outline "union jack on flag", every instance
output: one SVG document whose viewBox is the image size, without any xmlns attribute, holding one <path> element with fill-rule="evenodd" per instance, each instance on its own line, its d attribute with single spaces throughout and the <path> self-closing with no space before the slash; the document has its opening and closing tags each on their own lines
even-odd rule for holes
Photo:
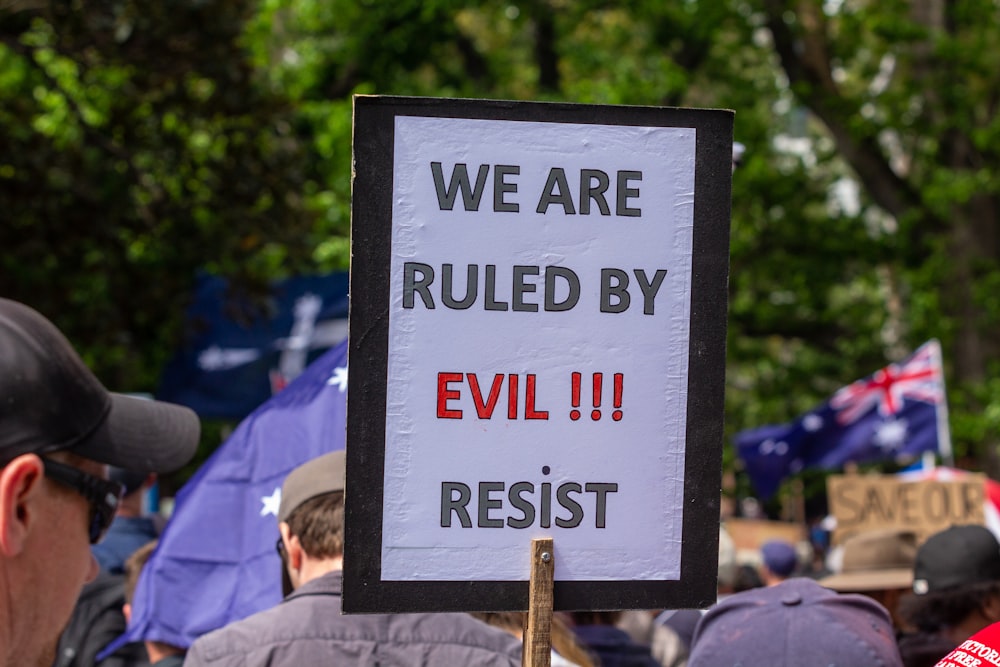
<svg viewBox="0 0 1000 667">
<path fill-rule="evenodd" d="M 806 468 L 838 469 L 846 463 L 913 459 L 928 451 L 939 451 L 946 460 L 951 457 L 940 346 L 935 339 L 923 345 L 907 358 L 882 368 L 871 375 L 841 388 L 827 401 L 788 424 L 764 426 L 738 433 L 735 438 L 738 453 L 759 495 L 765 499 L 775 493 L 783 479 Z"/>
<path fill-rule="evenodd" d="M 944 398 L 942 373 L 938 341 L 930 341 L 919 348 L 904 363 L 892 364 L 877 371 L 868 378 L 857 381 L 837 391 L 830 401 L 831 407 L 837 411 L 837 421 L 842 425 L 852 424 L 876 405 L 881 417 L 888 417 L 897 414 L 903 407 L 906 399 L 922 401 L 932 404 L 942 402 Z"/>
</svg>

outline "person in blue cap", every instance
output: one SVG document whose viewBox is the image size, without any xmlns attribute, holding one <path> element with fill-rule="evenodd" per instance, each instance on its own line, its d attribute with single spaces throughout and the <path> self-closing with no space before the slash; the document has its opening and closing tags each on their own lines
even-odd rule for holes
<svg viewBox="0 0 1000 667">
<path fill-rule="evenodd" d="M 798 560 L 796 551 L 793 545 L 783 540 L 771 540 L 764 543 L 761 548 L 762 561 L 761 576 L 765 586 L 773 586 L 789 578 L 796 570 L 798 566 Z"/>
</svg>

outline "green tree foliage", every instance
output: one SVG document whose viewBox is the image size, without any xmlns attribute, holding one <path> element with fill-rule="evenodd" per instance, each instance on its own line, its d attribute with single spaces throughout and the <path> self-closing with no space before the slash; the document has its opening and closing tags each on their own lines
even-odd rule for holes
<svg viewBox="0 0 1000 667">
<path fill-rule="evenodd" d="M 998 10 L 995 3 L 979 0 L 948 2 L 837 2 L 817 3 L 765 0 L 759 4 L 773 47 L 795 97 L 818 118 L 838 153 L 860 179 L 867 199 L 891 220 L 885 281 L 900 301 L 902 338 L 911 344 L 935 335 L 943 340 L 950 369 L 953 428 L 959 454 L 976 454 L 992 472 L 997 473 L 996 416 L 1000 401 L 995 380 L 1000 358 L 1000 339 L 995 334 L 1000 312 L 996 291 L 1000 253 L 997 226 L 1000 154 L 997 147 L 998 56 L 987 46 L 999 36 Z"/>
<path fill-rule="evenodd" d="M 259 86 L 242 39 L 242 27 L 252 5 L 236 2 L 194 2 L 6 3 L 0 25 L 0 205 L 4 221 L 0 228 L 0 293 L 31 303 L 54 319 L 83 346 L 104 380 L 113 387 L 150 389 L 158 369 L 175 345 L 179 321 L 198 269 L 234 276 L 250 287 L 311 256 L 308 242 L 312 224 L 303 204 L 304 149 L 295 137 L 286 101 Z"/>
<path fill-rule="evenodd" d="M 149 384 L 170 348 L 195 270 L 206 269 L 254 282 L 297 269 L 345 268 L 348 262 L 351 94 L 387 94 L 735 108 L 737 137 L 749 150 L 734 178 L 727 409 L 727 432 L 790 418 L 933 336 L 945 342 L 955 438 L 958 452 L 989 456 L 1000 413 L 1000 385 L 993 378 L 999 352 L 993 330 L 1000 310 L 996 258 L 996 71 L 997 9 L 987 0 L 926 3 L 904 0 L 705 0 L 615 2 L 598 0 L 187 0 L 123 0 L 77 5 L 11 0 L 0 6 L 0 195 L 3 213 L 0 292 L 27 299 L 66 322 L 107 376 L 121 380 L 135 374 Z"/>
</svg>

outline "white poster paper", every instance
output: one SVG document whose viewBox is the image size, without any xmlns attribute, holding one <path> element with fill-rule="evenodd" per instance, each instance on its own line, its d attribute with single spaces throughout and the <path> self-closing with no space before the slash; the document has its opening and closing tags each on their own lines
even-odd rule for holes
<svg viewBox="0 0 1000 667">
<path fill-rule="evenodd" d="M 530 540 L 551 535 L 555 545 L 556 580 L 679 580 L 682 535 L 696 136 L 693 128 L 643 127 L 397 116 L 395 123 L 382 558 L 383 581 L 526 580 Z"/>
</svg>

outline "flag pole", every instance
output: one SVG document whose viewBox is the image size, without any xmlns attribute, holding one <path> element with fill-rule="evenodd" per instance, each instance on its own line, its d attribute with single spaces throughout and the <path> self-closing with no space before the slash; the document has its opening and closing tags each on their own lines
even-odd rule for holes
<svg viewBox="0 0 1000 667">
<path fill-rule="evenodd" d="M 936 339 L 931 339 L 930 344 L 935 362 L 940 370 L 941 384 L 941 399 L 937 404 L 938 447 L 944 464 L 949 467 L 955 467 L 954 457 L 950 435 L 949 415 L 947 403 L 947 394 L 945 388 L 943 357 L 940 342 Z"/>
</svg>

